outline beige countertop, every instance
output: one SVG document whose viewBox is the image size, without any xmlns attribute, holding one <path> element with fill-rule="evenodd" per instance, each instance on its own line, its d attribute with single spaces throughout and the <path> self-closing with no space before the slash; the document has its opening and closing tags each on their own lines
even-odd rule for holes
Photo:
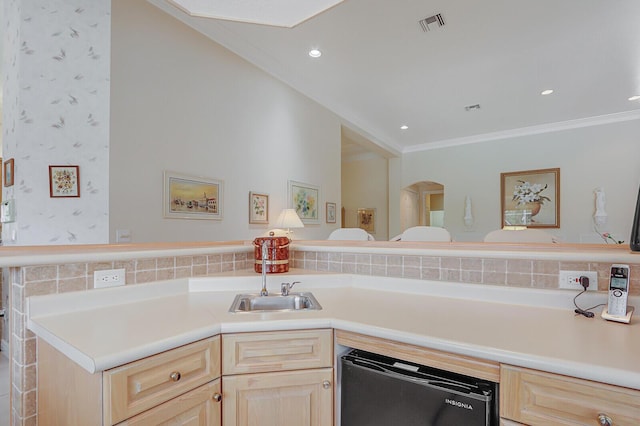
<svg viewBox="0 0 640 426">
<path fill-rule="evenodd" d="M 538 290 L 338 274 L 322 274 L 293 271 L 287 274 L 268 275 L 269 291 L 279 291 L 280 282 L 301 281 L 294 291 L 312 291 L 323 307 L 321 311 L 264 313 L 228 313 L 236 293 L 260 291 L 260 277 L 250 272 L 170 281 L 64 294 L 32 297 L 28 299 L 28 328 L 90 372 L 100 371 L 219 333 L 314 328 L 335 328 L 475 357 L 633 388 L 640 389 L 640 319 L 636 314 L 629 325 L 605 321 L 598 315 L 591 319 L 574 315 L 572 300 L 576 292 L 559 290 Z M 583 306 L 606 302 L 606 293 L 589 292 L 580 301 Z M 633 298 L 630 302 L 640 308 L 640 300 Z"/>
</svg>

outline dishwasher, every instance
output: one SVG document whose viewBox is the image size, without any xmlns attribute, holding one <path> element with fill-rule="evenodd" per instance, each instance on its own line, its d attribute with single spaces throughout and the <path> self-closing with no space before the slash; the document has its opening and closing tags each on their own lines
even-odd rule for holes
<svg viewBox="0 0 640 426">
<path fill-rule="evenodd" d="M 498 397 L 498 383 L 478 379 L 359 350 L 352 350 L 341 357 L 340 368 L 341 390 L 341 426 L 499 426 Z"/>
</svg>

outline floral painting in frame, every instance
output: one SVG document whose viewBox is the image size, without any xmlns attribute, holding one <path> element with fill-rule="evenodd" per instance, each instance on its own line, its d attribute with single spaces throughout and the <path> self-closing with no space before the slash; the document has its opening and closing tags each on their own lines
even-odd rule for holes
<svg viewBox="0 0 640 426">
<path fill-rule="evenodd" d="M 560 168 L 555 168 L 501 173 L 501 223 L 505 225 L 507 216 L 521 211 L 523 217 L 527 217 L 526 226 L 533 228 L 560 228 Z"/>
<path fill-rule="evenodd" d="M 289 181 L 289 204 L 290 208 L 295 209 L 301 220 L 305 224 L 319 224 L 320 191 L 318 186 L 294 181 Z"/>
<path fill-rule="evenodd" d="M 360 208 L 357 210 L 358 222 L 358 227 L 366 231 L 371 234 L 375 234 L 375 230 L 376 210 L 375 208 Z"/>
<path fill-rule="evenodd" d="M 69 198 L 80 197 L 80 189 L 79 166 L 75 165 L 71 166 L 63 165 L 49 165 L 50 198 Z"/>
<path fill-rule="evenodd" d="M 269 196 L 266 194 L 261 194 L 254 192 L 249 192 L 249 224 L 268 224 L 268 204 Z"/>
</svg>

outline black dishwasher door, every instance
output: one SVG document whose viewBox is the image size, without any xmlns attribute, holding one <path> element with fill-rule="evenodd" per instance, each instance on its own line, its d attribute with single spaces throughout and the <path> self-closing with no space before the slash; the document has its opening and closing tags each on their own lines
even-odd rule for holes
<svg viewBox="0 0 640 426">
<path fill-rule="evenodd" d="M 497 384 L 480 380 L 358 350 L 354 350 L 341 358 L 341 426 L 477 426 L 498 425 L 497 400 Z"/>
</svg>

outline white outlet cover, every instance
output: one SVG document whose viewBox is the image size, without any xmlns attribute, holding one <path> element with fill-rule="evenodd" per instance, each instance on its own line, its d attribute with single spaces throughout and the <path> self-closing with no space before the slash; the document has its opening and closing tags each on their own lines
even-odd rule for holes
<svg viewBox="0 0 640 426">
<path fill-rule="evenodd" d="M 559 273 L 559 288 L 561 289 L 584 290 L 581 284 L 577 281 L 580 276 L 586 276 L 589 280 L 589 286 L 586 291 L 598 291 L 598 280 L 597 271 L 564 271 L 560 270 Z"/>
<path fill-rule="evenodd" d="M 121 286 L 125 285 L 126 271 L 125 269 L 114 269 L 110 270 L 100 270 L 94 272 L 94 289 Z"/>
</svg>

